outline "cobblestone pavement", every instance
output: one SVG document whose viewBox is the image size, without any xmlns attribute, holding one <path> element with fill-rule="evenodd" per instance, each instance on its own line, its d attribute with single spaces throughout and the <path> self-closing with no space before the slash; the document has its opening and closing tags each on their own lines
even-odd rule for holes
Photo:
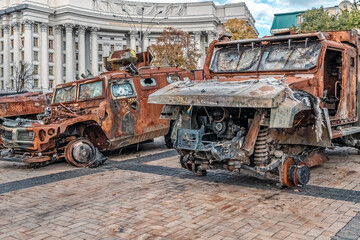
<svg viewBox="0 0 360 240">
<path fill-rule="evenodd" d="M 196 239 L 356 239 L 360 238 L 360 157 L 352 149 L 338 149 L 329 151 L 330 161 L 312 169 L 310 184 L 305 187 L 296 189 L 276 189 L 276 183 L 221 171 L 210 171 L 206 177 L 196 177 L 190 172 L 179 167 L 177 153 L 164 147 L 162 141 L 158 139 L 155 143 L 140 145 L 140 152 L 136 152 L 136 147 L 126 149 L 119 155 L 113 154 L 104 166 L 96 169 L 78 169 L 63 163 L 54 164 L 38 169 L 29 169 L 18 163 L 0 162 L 0 239 Z"/>
</svg>

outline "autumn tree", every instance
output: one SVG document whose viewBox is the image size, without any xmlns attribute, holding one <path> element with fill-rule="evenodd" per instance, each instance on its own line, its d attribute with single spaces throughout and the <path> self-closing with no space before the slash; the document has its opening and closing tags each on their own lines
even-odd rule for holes
<svg viewBox="0 0 360 240">
<path fill-rule="evenodd" d="M 228 21 L 222 25 L 223 32 L 227 32 L 232 34 L 232 40 L 237 40 L 246 39 L 257 38 L 258 36 L 257 34 L 253 28 L 247 21 L 238 19 L 237 18 L 233 18 L 233 19 L 226 20 Z"/>
<path fill-rule="evenodd" d="M 18 67 L 16 64 L 14 67 L 14 87 L 16 92 L 20 92 L 25 90 L 32 89 L 33 87 L 33 69 L 32 65 L 26 62 L 22 61 L 21 61 Z"/>
<path fill-rule="evenodd" d="M 187 69 L 192 70 L 196 69 L 199 58 L 200 59 L 201 55 L 195 43 L 191 41 L 191 38 L 189 34 L 181 30 L 170 27 L 164 29 L 161 35 L 156 39 L 156 43 L 151 46 L 156 58 L 155 57 L 154 65 L 159 66 L 173 66 L 182 67 Z"/>
<path fill-rule="evenodd" d="M 326 31 L 349 30 L 360 26 L 360 10 L 358 9 L 358 5 L 355 1 L 350 11 L 346 9 L 341 11 L 338 15 L 330 15 L 327 11 L 322 8 L 316 8 L 306 11 L 302 14 L 303 22 L 297 27 L 293 26 L 292 29 L 298 32 L 303 32 Z"/>
</svg>

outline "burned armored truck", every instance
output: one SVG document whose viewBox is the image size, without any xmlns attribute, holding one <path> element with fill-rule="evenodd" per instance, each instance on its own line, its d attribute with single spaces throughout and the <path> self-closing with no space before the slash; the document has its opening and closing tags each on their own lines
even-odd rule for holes
<svg viewBox="0 0 360 240">
<path fill-rule="evenodd" d="M 353 31 L 322 32 L 269 37 L 258 39 L 231 41 L 215 41 L 210 44 L 204 68 L 205 81 L 181 82 L 170 85 L 149 96 L 149 103 L 165 104 L 160 118 L 175 121 L 172 137 L 175 147 L 180 155 L 180 162 L 183 167 L 200 175 L 205 175 L 208 169 L 224 169 L 232 171 L 240 171 L 263 178 L 278 180 L 281 186 L 307 185 L 310 177 L 310 168 L 325 161 L 324 149 L 336 145 L 360 147 L 358 135 L 360 131 L 358 116 L 358 76 L 359 64 L 358 60 L 359 32 Z"/>
<path fill-rule="evenodd" d="M 63 159 L 73 165 L 80 167 L 95 167 L 103 163 L 106 159 L 100 152 L 106 150 L 114 150 L 129 145 L 146 141 L 161 136 L 168 135 L 171 121 L 159 119 L 162 106 L 147 103 L 148 96 L 155 91 L 173 82 L 192 78 L 191 73 L 180 68 L 171 67 L 163 68 L 152 68 L 148 66 L 152 58 L 150 53 L 146 52 L 136 55 L 133 50 L 115 51 L 105 62 L 105 65 L 110 71 L 94 77 L 66 83 L 56 86 L 53 93 L 50 111 L 46 111 L 38 120 L 33 121 L 21 119 L 12 120 L 7 119 L 3 122 L 2 131 L 2 139 L 7 151 L 2 153 L 3 159 L 20 158 L 24 162 L 35 166 L 39 166 Z"/>
</svg>

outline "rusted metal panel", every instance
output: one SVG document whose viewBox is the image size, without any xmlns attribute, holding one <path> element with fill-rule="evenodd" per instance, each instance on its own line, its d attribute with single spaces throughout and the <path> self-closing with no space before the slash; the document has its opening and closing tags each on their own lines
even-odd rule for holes
<svg viewBox="0 0 360 240">
<path fill-rule="evenodd" d="M 95 167 L 103 162 L 104 158 L 99 151 L 116 149 L 168 134 L 170 126 L 170 120 L 160 119 L 162 105 L 149 104 L 147 100 L 150 94 L 168 85 L 173 82 L 193 79 L 193 74 L 189 71 L 175 67 L 154 68 L 147 66 L 153 57 L 149 52 L 135 55 L 130 51 L 121 51 L 113 53 L 107 62 L 111 71 L 102 74 L 91 78 L 79 80 L 59 85 L 54 88 L 50 112 L 45 112 L 41 121 L 12 120 L 6 120 L 3 127 L 4 133 L 2 137 L 5 146 L 18 154 L 26 154 L 24 161 L 31 164 L 52 162 L 65 158 L 70 164 L 81 167 L 87 166 Z M 81 155 L 79 151 L 80 147 L 84 150 Z M 124 70 L 114 70 L 124 66 Z M 82 154 L 88 156 L 84 158 Z"/>
</svg>

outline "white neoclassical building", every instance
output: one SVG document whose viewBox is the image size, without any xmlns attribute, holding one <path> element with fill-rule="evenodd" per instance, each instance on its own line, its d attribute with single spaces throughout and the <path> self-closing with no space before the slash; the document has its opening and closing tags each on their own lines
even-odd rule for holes
<svg viewBox="0 0 360 240">
<path fill-rule="evenodd" d="M 198 66 L 202 65 L 208 44 L 221 33 L 221 26 L 227 19 L 236 18 L 247 20 L 256 31 L 254 18 L 244 3 L 216 5 L 211 1 L 206 2 L 180 3 L 171 4 L 113 0 L 0 0 L 1 33 L 0 44 L 0 91 L 11 91 L 14 87 L 13 79 L 15 66 L 19 66 L 20 61 L 24 61 L 33 65 L 34 73 L 34 87 L 38 89 L 47 90 L 60 83 L 72 81 L 76 78 L 89 71 L 95 75 L 104 70 L 102 58 L 108 56 L 111 51 L 129 48 L 139 51 L 154 43 L 156 38 L 162 32 L 164 27 L 172 27 L 186 31 L 190 34 L 203 54 Z M 141 31 L 143 35 L 143 41 L 139 41 Z"/>
</svg>

